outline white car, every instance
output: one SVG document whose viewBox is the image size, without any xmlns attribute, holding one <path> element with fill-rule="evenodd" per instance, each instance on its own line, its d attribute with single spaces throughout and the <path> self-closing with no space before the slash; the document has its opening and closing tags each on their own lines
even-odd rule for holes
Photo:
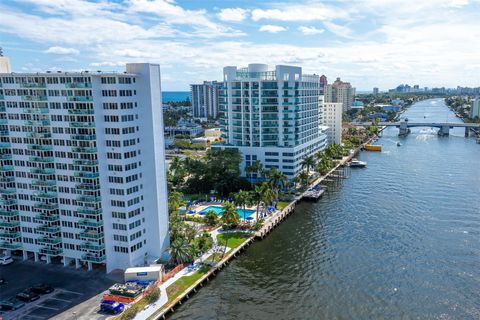
<svg viewBox="0 0 480 320">
<path fill-rule="evenodd" d="M 12 256 L 4 256 L 0 257 L 0 265 L 7 265 L 14 262 L 14 260 L 10 257 Z"/>
</svg>

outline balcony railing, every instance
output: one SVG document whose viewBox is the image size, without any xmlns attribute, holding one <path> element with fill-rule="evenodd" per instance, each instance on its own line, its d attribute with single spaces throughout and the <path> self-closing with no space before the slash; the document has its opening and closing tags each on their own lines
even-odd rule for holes
<svg viewBox="0 0 480 320">
<path fill-rule="evenodd" d="M 105 261 L 106 259 L 105 255 L 97 256 L 90 254 L 85 254 L 83 255 L 82 256 L 82 260 L 83 260 L 96 263 L 101 263 Z"/>
</svg>

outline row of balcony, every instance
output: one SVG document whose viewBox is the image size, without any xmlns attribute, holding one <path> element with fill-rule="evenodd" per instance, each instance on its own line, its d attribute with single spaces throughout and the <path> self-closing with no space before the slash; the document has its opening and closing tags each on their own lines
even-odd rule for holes
<svg viewBox="0 0 480 320">
<path fill-rule="evenodd" d="M 47 222 L 55 222 L 60 221 L 60 217 L 58 213 L 53 214 L 49 214 L 41 213 L 39 215 L 38 213 L 35 217 L 37 220 Z"/>
<path fill-rule="evenodd" d="M 51 138 L 51 133 L 49 132 L 30 132 L 26 134 L 27 137 L 34 138 Z"/>
<path fill-rule="evenodd" d="M 17 210 L 6 210 L 0 209 L 0 217 L 4 218 L 9 218 L 19 216 L 19 211 Z"/>
<path fill-rule="evenodd" d="M 20 222 L 15 220 L 9 221 L 4 220 L 0 220 L 0 227 L 9 228 L 14 228 L 20 226 Z"/>
<path fill-rule="evenodd" d="M 98 160 L 92 160 L 76 159 L 77 160 L 73 160 L 73 164 L 75 165 L 88 166 L 94 166 L 98 165 Z"/>
<path fill-rule="evenodd" d="M 0 242 L 0 249 L 11 250 L 17 250 L 21 248 L 22 246 L 23 245 L 19 242 L 14 242 L 2 241 L 4 242 Z"/>
</svg>

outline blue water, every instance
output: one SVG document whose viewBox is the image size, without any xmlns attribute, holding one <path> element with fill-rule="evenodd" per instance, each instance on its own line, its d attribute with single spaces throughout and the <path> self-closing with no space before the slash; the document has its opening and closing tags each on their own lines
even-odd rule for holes
<svg viewBox="0 0 480 320">
<path fill-rule="evenodd" d="M 218 216 L 221 216 L 223 212 L 223 207 L 215 206 L 210 206 L 206 208 L 199 212 L 200 215 L 203 215 L 210 211 L 214 211 Z M 245 209 L 245 211 L 242 209 L 236 209 L 237 213 L 239 214 L 241 218 L 246 218 L 252 216 L 255 212 L 255 210 Z"/>
<path fill-rule="evenodd" d="M 180 101 L 191 100 L 191 96 L 189 91 L 166 91 L 162 92 L 162 101 L 163 103 L 172 102 L 176 102 Z"/>
<path fill-rule="evenodd" d="M 473 137 L 465 138 L 463 128 L 451 129 L 449 137 L 439 137 L 435 128 L 412 128 L 412 133 L 404 138 L 398 138 L 398 128 L 387 128 L 377 143 L 382 145 L 382 152 L 362 152 L 357 158 L 368 162 L 368 169 L 350 170 L 349 179 L 343 179 L 337 184 L 329 183 L 326 192 L 318 202 L 302 202 L 295 208 L 295 212 L 263 241 L 257 241 L 187 302 L 177 309 L 170 319 L 226 320 L 245 319 L 279 320 L 302 319 L 438 319 L 442 320 L 457 319 L 480 320 L 480 146 Z M 440 99 L 417 102 L 402 115 L 412 121 L 459 121 Z M 397 140 L 403 145 L 397 147 Z"/>
</svg>

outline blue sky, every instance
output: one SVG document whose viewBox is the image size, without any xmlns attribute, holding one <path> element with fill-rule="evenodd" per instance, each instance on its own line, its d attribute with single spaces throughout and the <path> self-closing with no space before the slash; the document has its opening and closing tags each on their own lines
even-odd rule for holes
<svg viewBox="0 0 480 320">
<path fill-rule="evenodd" d="M 480 0 L 424 0 L 420 1 L 364 0 L 316 1 L 312 0 L 282 1 L 133 0 L 99 1 L 75 0 L 1 0 L 0 5 L 0 45 L 11 59 L 14 71 L 79 70 L 123 70 L 126 62 L 149 62 L 161 64 L 163 90 L 188 90 L 189 84 L 206 80 L 221 80 L 223 66 L 230 65 L 244 66 L 250 63 L 289 64 L 302 66 L 307 73 L 326 74 L 331 82 L 337 77 L 350 82 L 360 90 L 370 90 L 375 86 L 385 90 L 401 83 L 418 84 L 422 86 L 480 86 Z"/>
</svg>

